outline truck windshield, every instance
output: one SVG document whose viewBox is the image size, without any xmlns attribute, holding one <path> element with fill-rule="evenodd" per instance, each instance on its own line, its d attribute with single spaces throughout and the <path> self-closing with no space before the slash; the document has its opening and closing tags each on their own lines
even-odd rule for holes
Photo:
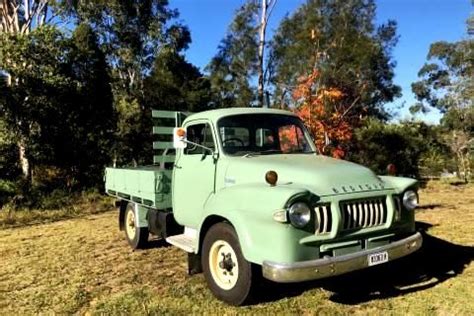
<svg viewBox="0 0 474 316">
<path fill-rule="evenodd" d="M 313 149 L 310 145 L 310 140 L 305 133 L 305 127 L 299 119 L 293 116 L 277 114 L 244 114 L 225 117 L 218 121 L 218 129 L 221 142 L 225 153 L 234 156 L 249 154 L 278 154 L 301 153 L 313 153 Z"/>
</svg>

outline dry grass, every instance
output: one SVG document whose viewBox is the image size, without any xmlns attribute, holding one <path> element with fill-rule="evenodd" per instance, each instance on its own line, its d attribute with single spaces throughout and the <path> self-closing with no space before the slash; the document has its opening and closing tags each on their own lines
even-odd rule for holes
<svg viewBox="0 0 474 316">
<path fill-rule="evenodd" d="M 110 212 L 46 224 L 0 230 L 0 314 L 71 313 L 113 314 L 212 313 L 238 314 L 242 313 L 349 314 L 472 314 L 474 310 L 474 238 L 474 187 L 459 187 L 437 184 L 429 186 L 421 192 L 422 208 L 417 215 L 420 229 L 426 230 L 424 247 L 420 252 L 410 257 L 368 270 L 322 281 L 291 285 L 264 283 L 259 304 L 240 308 L 230 307 L 214 299 L 206 286 L 202 275 L 187 276 L 186 255 L 176 248 L 159 246 L 157 241 L 149 250 L 131 251 L 117 227 L 116 212 Z"/>
<path fill-rule="evenodd" d="M 18 208 L 10 204 L 4 205 L 0 210 L 0 228 L 9 228 L 40 224 L 45 223 L 49 223 L 61 220 L 74 218 L 111 211 L 110 210 L 114 200 L 111 198 L 95 192 L 86 192 L 82 193 L 76 193 L 66 198 L 64 197 L 57 202 L 50 203 L 52 205 L 40 210 L 34 210 L 26 208 Z M 51 201 L 54 197 L 47 197 Z M 55 205 L 61 202 L 60 207 Z"/>
</svg>

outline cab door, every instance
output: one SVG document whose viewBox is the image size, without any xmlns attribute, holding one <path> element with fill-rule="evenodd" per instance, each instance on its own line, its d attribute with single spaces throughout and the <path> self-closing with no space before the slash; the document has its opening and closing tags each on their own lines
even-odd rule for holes
<svg viewBox="0 0 474 316">
<path fill-rule="evenodd" d="M 188 140 L 206 147 L 212 150 L 208 150 L 188 143 L 186 148 L 177 150 L 177 154 L 173 174 L 173 186 L 172 193 L 174 217 L 179 224 L 189 227 L 197 228 L 202 220 L 202 211 L 206 202 L 215 191 L 215 176 L 217 160 L 217 156 L 210 151 L 216 152 L 216 144 L 213 130 L 211 125 L 206 121 L 192 121 L 185 126 Z"/>
</svg>

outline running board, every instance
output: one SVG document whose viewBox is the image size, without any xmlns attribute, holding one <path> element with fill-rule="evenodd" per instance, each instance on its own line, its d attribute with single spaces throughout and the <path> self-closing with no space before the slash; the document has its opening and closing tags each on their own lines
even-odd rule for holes
<svg viewBox="0 0 474 316">
<path fill-rule="evenodd" d="M 185 230 L 184 234 L 176 235 L 165 238 L 167 242 L 189 253 L 193 253 L 195 252 L 195 248 L 197 231 L 186 227 Z"/>
</svg>

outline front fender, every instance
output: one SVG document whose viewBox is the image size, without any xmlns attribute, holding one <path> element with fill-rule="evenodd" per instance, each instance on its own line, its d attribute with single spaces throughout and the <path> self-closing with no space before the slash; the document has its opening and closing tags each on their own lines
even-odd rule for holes
<svg viewBox="0 0 474 316">
<path fill-rule="evenodd" d="M 395 190 L 397 194 L 401 194 L 402 193 L 407 189 L 411 187 L 417 187 L 418 183 L 418 181 L 414 179 L 410 178 L 403 177 L 387 176 L 379 176 L 381 179 L 383 181 Z"/>
<path fill-rule="evenodd" d="M 314 201 L 319 198 L 307 190 L 289 185 L 271 186 L 264 184 L 245 185 L 228 187 L 216 193 L 205 205 L 205 218 L 212 216 L 218 216 L 226 219 L 235 227 L 244 257 L 250 262 L 262 264 L 264 260 L 270 260 L 278 262 L 290 262 L 300 260 L 308 260 L 315 257 L 314 249 L 300 245 L 299 240 L 311 234 L 299 229 L 295 229 L 292 225 L 275 221 L 272 216 L 276 211 L 284 209 L 291 200 L 309 200 Z M 206 234 L 201 223 L 200 235 Z"/>
</svg>

